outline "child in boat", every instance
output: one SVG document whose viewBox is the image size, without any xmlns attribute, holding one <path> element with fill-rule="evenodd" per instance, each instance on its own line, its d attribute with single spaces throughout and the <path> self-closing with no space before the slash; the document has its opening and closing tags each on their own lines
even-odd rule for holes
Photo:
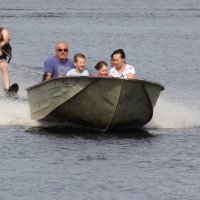
<svg viewBox="0 0 200 200">
<path fill-rule="evenodd" d="M 109 76 L 108 71 L 107 63 L 104 61 L 100 61 L 95 65 L 95 69 L 98 70 L 98 73 L 94 74 L 94 76 Z"/>
<path fill-rule="evenodd" d="M 85 69 L 86 59 L 85 55 L 80 53 L 76 53 L 78 54 L 75 54 L 74 58 L 74 62 L 75 68 L 68 71 L 66 75 L 67 76 L 89 76 L 89 72 Z"/>
</svg>

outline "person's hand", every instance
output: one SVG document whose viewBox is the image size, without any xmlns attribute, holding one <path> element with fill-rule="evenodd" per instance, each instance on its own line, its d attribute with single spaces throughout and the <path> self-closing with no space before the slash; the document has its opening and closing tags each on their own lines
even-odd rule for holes
<svg viewBox="0 0 200 200">
<path fill-rule="evenodd" d="M 129 73 L 127 76 L 128 79 L 134 79 L 135 78 L 135 74 L 133 74 Z"/>
</svg>

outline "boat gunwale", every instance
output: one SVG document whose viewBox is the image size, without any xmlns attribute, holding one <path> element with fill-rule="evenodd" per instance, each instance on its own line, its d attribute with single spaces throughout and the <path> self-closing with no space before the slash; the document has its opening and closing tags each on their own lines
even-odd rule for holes
<svg viewBox="0 0 200 200">
<path fill-rule="evenodd" d="M 55 81 L 62 79 L 75 79 L 73 78 L 80 79 L 86 79 L 84 78 L 91 79 L 105 79 L 118 80 L 129 81 L 136 82 L 140 82 L 149 84 L 153 84 L 158 86 L 162 88 L 163 91 L 166 88 L 161 84 L 156 82 L 150 81 L 143 79 L 123 79 L 116 77 L 102 77 L 86 76 L 65 76 L 67 77 L 63 77 L 53 78 L 49 80 L 46 80 L 31 86 L 25 89 L 27 90 L 27 91 L 34 88 L 39 86 L 43 84 L 48 82 Z"/>
</svg>

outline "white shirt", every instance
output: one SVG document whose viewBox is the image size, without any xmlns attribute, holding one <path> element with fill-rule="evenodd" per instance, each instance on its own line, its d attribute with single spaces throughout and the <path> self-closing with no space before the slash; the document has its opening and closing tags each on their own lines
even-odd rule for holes
<svg viewBox="0 0 200 200">
<path fill-rule="evenodd" d="M 112 67 L 109 72 L 110 76 L 114 77 L 118 77 L 127 79 L 128 78 L 128 74 L 136 74 L 135 71 L 134 67 L 127 64 L 126 65 L 123 72 L 121 72 L 121 73 L 117 71 L 115 67 Z"/>
<path fill-rule="evenodd" d="M 77 72 L 75 68 L 70 70 L 69 70 L 66 75 L 69 76 L 89 76 L 89 72 L 85 69 L 80 73 Z"/>
</svg>

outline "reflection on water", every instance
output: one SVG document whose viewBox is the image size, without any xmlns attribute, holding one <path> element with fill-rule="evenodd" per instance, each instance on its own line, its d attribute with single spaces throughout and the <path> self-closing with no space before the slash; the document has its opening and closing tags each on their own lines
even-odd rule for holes
<svg viewBox="0 0 200 200">
<path fill-rule="evenodd" d="M 76 128 L 78 129 L 66 127 L 60 126 L 62 127 L 32 127 L 27 129 L 26 132 L 33 134 L 50 135 L 58 137 L 68 138 L 75 137 L 81 137 L 87 139 L 110 139 L 117 138 L 122 139 L 120 138 L 140 139 L 154 137 L 155 137 L 155 135 L 144 129 L 140 128 L 131 129 L 127 129 L 122 131 L 118 130 L 114 130 L 106 132 L 93 131 L 81 128 Z"/>
</svg>

